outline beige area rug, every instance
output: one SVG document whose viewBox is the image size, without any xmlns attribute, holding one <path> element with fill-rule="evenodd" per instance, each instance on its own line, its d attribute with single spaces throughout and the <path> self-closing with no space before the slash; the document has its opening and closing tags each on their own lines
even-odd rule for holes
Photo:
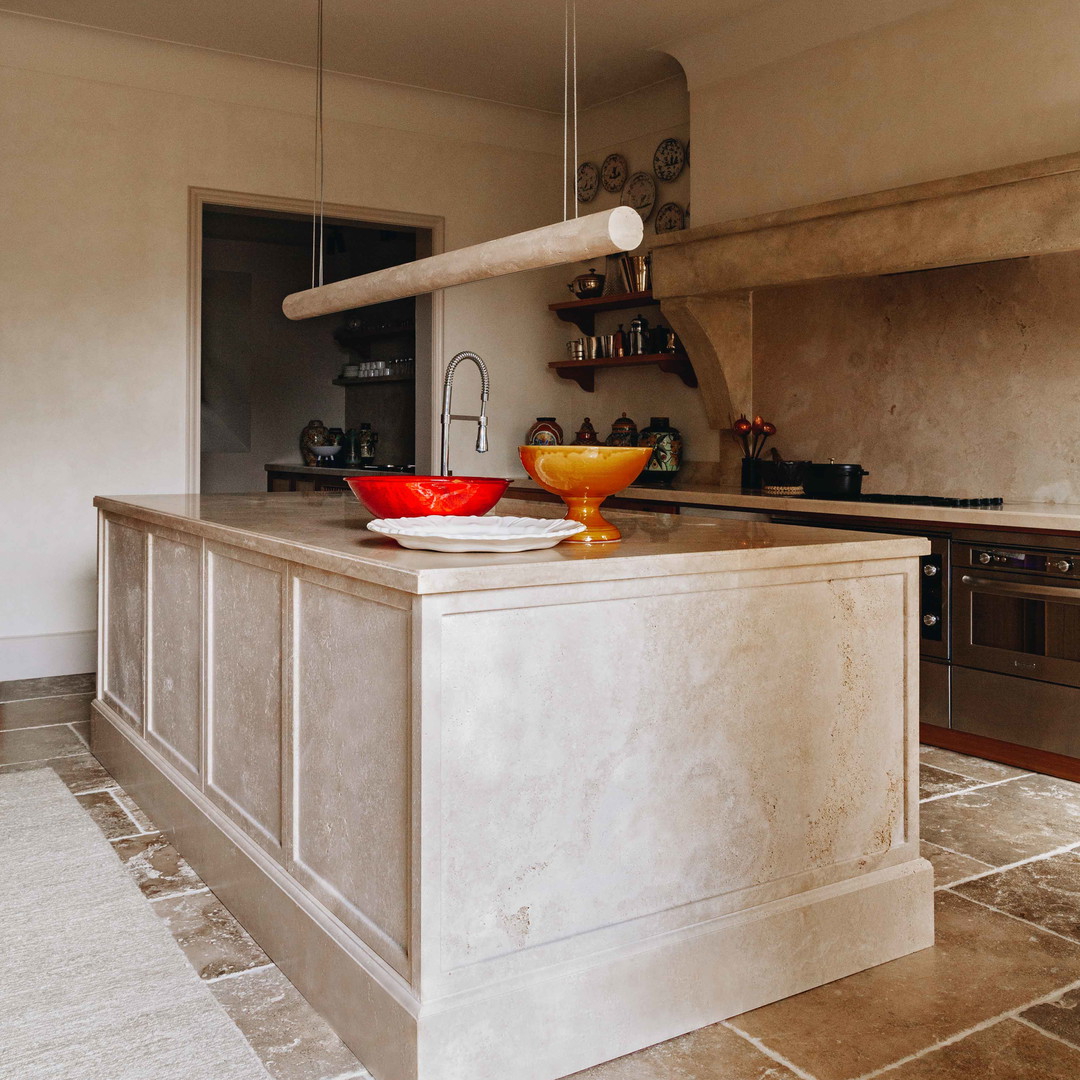
<svg viewBox="0 0 1080 1080">
<path fill-rule="evenodd" d="M 269 1080 L 267 1072 L 131 880 L 101 832 L 50 769 L 0 775 L 0 1079 L 18 1080 Z"/>
</svg>

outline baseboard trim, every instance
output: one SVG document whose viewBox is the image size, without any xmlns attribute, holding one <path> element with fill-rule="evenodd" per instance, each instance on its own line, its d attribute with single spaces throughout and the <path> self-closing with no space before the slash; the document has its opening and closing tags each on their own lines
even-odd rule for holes
<svg viewBox="0 0 1080 1080">
<path fill-rule="evenodd" d="M 0 682 L 22 679 L 50 677 L 94 672 L 97 667 L 97 633 L 93 630 L 30 636 L 0 637 Z"/>
</svg>

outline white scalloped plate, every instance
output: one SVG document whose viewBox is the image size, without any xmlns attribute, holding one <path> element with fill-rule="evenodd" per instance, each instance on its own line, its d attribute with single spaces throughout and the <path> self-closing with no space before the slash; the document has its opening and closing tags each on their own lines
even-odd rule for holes
<svg viewBox="0 0 1080 1080">
<path fill-rule="evenodd" d="M 372 520 L 367 526 L 370 531 L 392 538 L 404 548 L 449 552 L 517 552 L 549 548 L 584 530 L 586 526 L 576 521 L 527 517 L 431 515 L 427 516 Z"/>
</svg>

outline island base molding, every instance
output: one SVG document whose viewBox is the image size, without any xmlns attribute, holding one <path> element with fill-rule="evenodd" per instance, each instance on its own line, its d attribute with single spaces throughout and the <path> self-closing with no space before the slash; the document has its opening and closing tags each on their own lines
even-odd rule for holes
<svg viewBox="0 0 1080 1080">
<path fill-rule="evenodd" d="M 378 1080 L 552 1080 L 933 945 L 932 867 L 918 857 L 710 920 L 690 928 L 621 946 L 485 988 L 427 1002 L 418 1001 L 402 978 L 304 892 L 159 753 L 131 733 L 121 717 L 100 700 L 92 704 L 92 743 L 95 755 L 161 827 L 212 890 Z"/>
</svg>

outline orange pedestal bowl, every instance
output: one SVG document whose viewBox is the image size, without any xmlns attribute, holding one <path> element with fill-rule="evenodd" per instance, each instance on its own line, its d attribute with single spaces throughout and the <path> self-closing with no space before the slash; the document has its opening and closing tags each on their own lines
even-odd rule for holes
<svg viewBox="0 0 1080 1080">
<path fill-rule="evenodd" d="M 569 508 L 565 518 L 586 524 L 586 530 L 568 539 L 563 543 L 599 543 L 617 541 L 621 536 L 619 529 L 601 516 L 599 508 L 604 499 L 631 484 L 645 467 L 652 453 L 652 447 L 560 446 L 519 446 L 521 461 L 529 475 L 546 490 L 560 496 Z"/>
</svg>

